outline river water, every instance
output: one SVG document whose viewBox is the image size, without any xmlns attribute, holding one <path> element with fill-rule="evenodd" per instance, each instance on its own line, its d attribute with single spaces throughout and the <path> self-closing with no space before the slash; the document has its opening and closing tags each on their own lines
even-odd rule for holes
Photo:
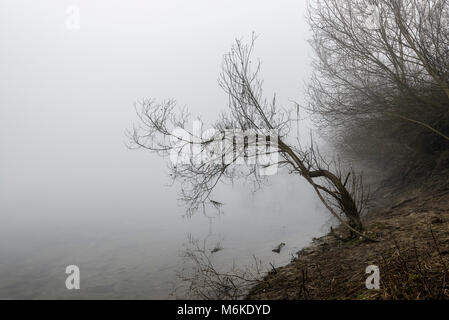
<svg viewBox="0 0 449 320">
<path fill-rule="evenodd" d="M 326 214 L 313 202 L 313 194 L 307 191 L 297 194 L 297 188 L 303 185 L 285 177 L 274 182 L 269 191 L 263 191 L 253 197 L 243 190 L 230 193 L 229 198 L 235 199 L 225 206 L 223 214 L 209 218 L 200 213 L 189 219 L 182 218 L 182 211 L 171 213 L 146 208 L 148 215 L 137 215 L 131 212 L 125 215 L 113 215 L 107 219 L 103 213 L 100 220 L 83 215 L 78 219 L 41 223 L 36 221 L 24 228 L 23 220 L 0 230 L 0 299 L 160 299 L 185 297 L 181 291 L 175 289 L 182 284 L 177 277 L 183 266 L 183 251 L 189 248 L 189 240 L 194 239 L 211 250 L 218 245 L 222 250 L 214 254 L 219 268 L 225 271 L 233 266 L 244 267 L 251 263 L 253 255 L 262 261 L 267 269 L 270 262 L 277 267 L 286 264 L 299 249 L 309 243 L 312 237 L 325 231 Z M 68 291 L 65 286 L 65 267 L 73 264 L 80 268 L 81 289 Z M 271 250 L 282 242 L 287 244 L 279 255 Z"/>
</svg>

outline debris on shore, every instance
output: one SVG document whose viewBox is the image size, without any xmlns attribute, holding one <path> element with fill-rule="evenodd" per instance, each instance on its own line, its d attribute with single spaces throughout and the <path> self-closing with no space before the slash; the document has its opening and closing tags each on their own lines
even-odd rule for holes
<svg viewBox="0 0 449 320">
<path fill-rule="evenodd" d="M 280 253 L 282 249 L 286 244 L 284 243 L 280 243 L 276 248 L 271 251 L 279 254 L 280 254 Z"/>
</svg>

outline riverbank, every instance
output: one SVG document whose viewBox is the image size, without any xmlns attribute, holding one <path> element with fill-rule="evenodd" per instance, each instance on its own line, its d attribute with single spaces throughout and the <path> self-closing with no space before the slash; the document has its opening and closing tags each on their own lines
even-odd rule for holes
<svg viewBox="0 0 449 320">
<path fill-rule="evenodd" d="M 447 175 L 435 176 L 416 187 L 410 187 L 400 192 L 384 189 L 377 197 L 378 206 L 370 210 L 364 219 L 364 224 L 370 235 L 375 237 L 379 242 L 368 242 L 358 239 L 341 239 L 346 236 L 344 228 L 338 227 L 325 236 L 314 240 L 310 246 L 301 250 L 289 264 L 271 271 L 262 281 L 251 290 L 247 298 L 275 300 L 282 299 L 442 299 L 449 299 L 449 180 Z M 369 275 L 364 272 L 368 265 L 377 265 L 380 270 L 380 290 L 368 290 L 364 284 Z"/>
</svg>

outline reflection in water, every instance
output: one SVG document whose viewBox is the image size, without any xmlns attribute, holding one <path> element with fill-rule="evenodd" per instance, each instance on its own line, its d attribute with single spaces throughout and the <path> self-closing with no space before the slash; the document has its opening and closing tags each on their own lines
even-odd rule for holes
<svg viewBox="0 0 449 320">
<path fill-rule="evenodd" d="M 182 219 L 182 209 L 169 215 L 161 210 L 153 210 L 148 214 L 115 215 L 101 221 L 93 221 L 84 216 L 78 217 L 79 221 L 66 222 L 62 224 L 35 224 L 34 228 L 24 229 L 20 226 L 0 226 L 0 298 L 59 299 L 153 299 L 186 297 L 186 285 L 179 278 L 188 275 L 184 271 L 194 271 L 191 259 L 185 259 L 187 253 L 192 253 L 196 245 L 207 253 L 202 258 L 211 257 L 214 268 L 223 273 L 239 270 L 240 274 L 248 268 L 253 268 L 256 260 L 261 273 L 289 262 L 292 256 L 315 236 L 325 231 L 326 215 L 312 200 L 310 193 L 305 189 L 297 201 L 292 201 L 299 187 L 287 188 L 292 182 L 282 177 L 273 183 L 268 192 L 263 192 L 253 196 L 235 187 L 232 192 L 223 193 L 224 213 L 208 217 L 198 214 L 188 219 Z M 79 266 L 81 275 L 81 289 L 68 291 L 65 287 L 65 267 L 73 264 Z M 278 254 L 272 251 L 281 243 L 286 244 Z"/>
<path fill-rule="evenodd" d="M 180 282 L 174 293 L 174 297 L 181 298 L 206 299 L 206 300 L 217 299 L 243 299 L 246 295 L 250 288 L 257 284 L 263 275 L 264 267 L 261 260 L 253 256 L 254 261 L 250 265 L 238 266 L 234 263 L 231 267 L 223 263 L 219 253 L 224 250 L 219 242 L 211 242 L 214 233 L 210 232 L 204 240 L 200 241 L 189 234 L 183 257 L 183 268 L 176 274 Z"/>
</svg>

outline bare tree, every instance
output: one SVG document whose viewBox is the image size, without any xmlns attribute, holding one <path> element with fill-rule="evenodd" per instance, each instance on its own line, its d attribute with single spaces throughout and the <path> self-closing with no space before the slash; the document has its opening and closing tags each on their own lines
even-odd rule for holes
<svg viewBox="0 0 449 320">
<path fill-rule="evenodd" d="M 309 2 L 309 23 L 314 34 L 310 42 L 317 55 L 314 64 L 316 73 L 309 87 L 309 110 L 316 115 L 317 122 L 339 139 L 342 146 L 357 156 L 365 155 L 378 161 L 383 161 L 392 169 L 395 157 L 400 156 L 398 167 L 403 165 L 403 159 L 410 159 L 410 155 L 423 149 L 428 153 L 447 145 L 449 138 L 449 2 L 445 0 L 318 0 Z"/>
<path fill-rule="evenodd" d="M 254 63 L 251 59 L 255 36 L 248 45 L 237 40 L 229 53 L 224 56 L 222 72 L 220 76 L 220 85 L 229 97 L 228 110 L 221 113 L 212 130 L 201 136 L 198 124 L 192 131 L 187 131 L 186 124 L 188 120 L 187 112 L 182 109 L 176 112 L 176 104 L 172 100 L 160 103 L 149 100 L 140 102 L 141 109 L 137 111 L 142 122 L 129 133 L 133 147 L 143 148 L 171 157 L 176 160 L 183 159 L 182 164 L 176 161 L 170 165 L 171 177 L 182 184 L 182 199 L 187 205 L 188 215 L 199 209 L 205 210 L 207 206 L 220 207 L 221 203 L 213 199 L 213 190 L 221 182 L 241 178 L 252 181 L 257 188 L 263 186 L 266 179 L 261 172 L 260 158 L 275 154 L 279 156 L 275 163 L 262 163 L 262 167 L 276 166 L 287 169 L 289 173 L 301 175 L 311 186 L 330 213 L 351 231 L 351 235 L 357 235 L 369 239 L 363 232 L 363 228 L 360 218 L 367 199 L 360 176 L 351 171 L 344 171 L 338 161 L 326 161 L 313 143 L 306 148 L 291 142 L 290 129 L 294 120 L 291 116 L 292 110 L 278 106 L 275 95 L 270 101 L 263 96 L 262 81 L 259 77 L 260 62 Z M 232 133 L 244 132 L 245 138 L 241 147 Z M 196 154 L 202 154 L 199 160 Z M 247 164 L 242 167 L 237 164 Z"/>
</svg>

